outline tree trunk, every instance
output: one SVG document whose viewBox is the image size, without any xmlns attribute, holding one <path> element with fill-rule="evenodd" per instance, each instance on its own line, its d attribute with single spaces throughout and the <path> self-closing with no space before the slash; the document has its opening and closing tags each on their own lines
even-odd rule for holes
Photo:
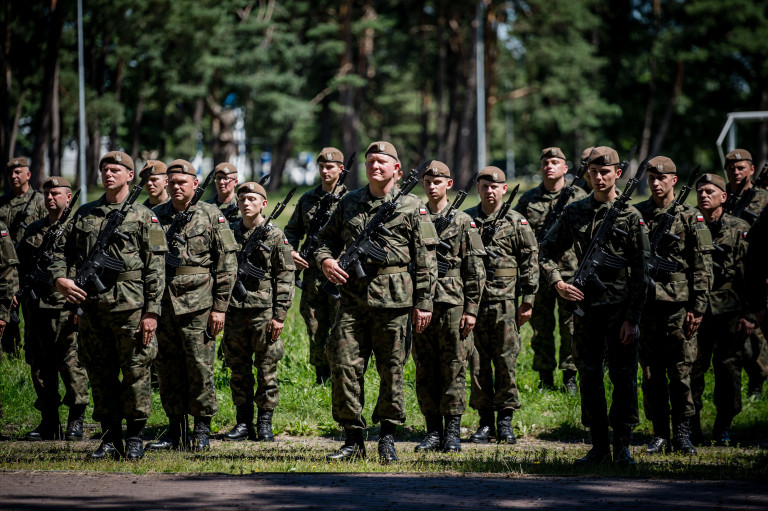
<svg viewBox="0 0 768 511">
<path fill-rule="evenodd" d="M 140 137 L 141 127 L 145 104 L 146 100 L 144 94 L 140 94 L 137 102 L 136 111 L 133 122 L 133 138 L 131 150 L 131 156 L 135 162 L 140 155 L 141 147 L 140 148 L 141 141 Z M 151 150 L 152 148 L 147 148 Z"/>
<path fill-rule="evenodd" d="M 14 127 L 11 123 L 11 107 L 10 102 L 11 94 L 12 76 L 9 61 L 11 46 L 11 33 L 10 22 L 12 14 L 12 2 L 3 2 L 2 24 L 0 26 L 0 44 L 2 44 L 2 51 L 0 51 L 0 73 L 2 73 L 3 89 L 0 95 L 0 164 L 9 161 L 12 156 L 13 147 L 10 142 L 13 138 Z"/>
<path fill-rule="evenodd" d="M 274 148 L 269 181 L 266 188 L 270 191 L 275 191 L 279 189 L 282 183 L 282 176 L 287 162 L 293 150 L 293 141 L 290 136 L 293 125 L 291 124 L 282 131 Z"/>
<path fill-rule="evenodd" d="M 676 77 L 671 95 L 661 122 L 648 154 L 651 155 L 658 155 L 664 141 L 669 128 L 670 121 L 673 114 L 679 97 L 681 93 L 684 80 L 684 74 L 685 66 L 683 60 L 678 60 L 677 67 Z"/>
<path fill-rule="evenodd" d="M 60 67 L 57 61 L 54 77 L 54 84 L 52 92 L 51 110 L 50 114 L 51 118 L 50 141 L 48 157 L 49 163 L 49 175 L 54 176 L 61 176 L 61 125 L 60 102 L 59 88 L 60 78 Z"/>
</svg>

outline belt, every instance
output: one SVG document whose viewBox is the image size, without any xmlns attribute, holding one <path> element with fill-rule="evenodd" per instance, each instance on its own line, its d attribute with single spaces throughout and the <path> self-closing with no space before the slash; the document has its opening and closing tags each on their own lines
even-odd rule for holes
<svg viewBox="0 0 768 511">
<path fill-rule="evenodd" d="M 377 275 L 382 275 L 402 273 L 408 271 L 408 266 L 406 265 L 404 266 L 392 266 L 380 267 L 376 269 Z"/>
<path fill-rule="evenodd" d="M 206 274 L 210 273 L 210 269 L 198 266 L 182 266 L 175 269 L 175 275 L 189 275 Z"/>
<path fill-rule="evenodd" d="M 513 268 L 496 268 L 494 269 L 494 273 L 495 277 L 510 277 L 517 276 L 517 268 L 515 267 Z"/>
<path fill-rule="evenodd" d="M 119 273 L 116 278 L 116 282 L 128 281 L 141 279 L 143 274 L 141 270 L 135 270 Z"/>
<path fill-rule="evenodd" d="M 440 277 L 457 277 L 461 276 L 461 273 L 460 268 L 454 268 L 450 269 L 443 275 Z"/>
</svg>

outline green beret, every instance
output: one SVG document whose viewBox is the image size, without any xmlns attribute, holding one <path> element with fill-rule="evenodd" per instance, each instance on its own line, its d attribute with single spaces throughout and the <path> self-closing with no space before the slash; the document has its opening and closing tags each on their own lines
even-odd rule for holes
<svg viewBox="0 0 768 511">
<path fill-rule="evenodd" d="M 18 167 L 29 167 L 29 163 L 26 157 L 13 157 L 7 164 L 7 171 L 10 171 Z"/>
<path fill-rule="evenodd" d="M 487 166 L 481 170 L 478 174 L 477 181 L 486 180 L 496 183 L 506 183 L 506 177 L 504 172 L 500 168 L 493 166 Z"/>
<path fill-rule="evenodd" d="M 657 156 L 648 161 L 648 172 L 651 172 L 661 174 L 676 174 L 676 166 L 673 161 L 669 158 L 664 156 Z"/>
<path fill-rule="evenodd" d="M 145 164 L 140 173 L 142 176 L 146 171 L 150 170 L 152 175 L 165 175 L 167 170 L 166 164 L 161 161 L 157 160 L 147 160 Z"/>
<path fill-rule="evenodd" d="M 100 161 L 99 166 L 99 170 L 103 169 L 104 165 L 109 164 L 115 164 L 120 165 L 126 167 L 129 171 L 134 171 L 134 163 L 131 157 L 127 154 L 123 152 L 119 151 L 110 151 L 104 155 Z"/>
<path fill-rule="evenodd" d="M 370 144 L 367 149 L 365 155 L 372 154 L 384 154 L 390 156 L 399 162 L 399 160 L 396 149 L 391 143 L 384 141 L 378 141 Z"/>
<path fill-rule="evenodd" d="M 554 157 L 566 160 L 565 155 L 559 147 L 549 147 L 541 150 L 540 160 L 552 158 Z"/>
<path fill-rule="evenodd" d="M 189 162 L 185 160 L 181 159 L 176 159 L 168 165 L 166 173 L 169 174 L 180 173 L 192 176 L 197 178 L 197 172 L 194 166 Z"/>
<path fill-rule="evenodd" d="M 344 157 L 342 152 L 338 149 L 333 147 L 324 147 L 320 152 L 317 157 L 317 163 L 334 163 L 343 164 Z"/>
<path fill-rule="evenodd" d="M 744 149 L 734 149 L 727 154 L 725 158 L 725 168 L 731 163 L 733 163 L 744 160 L 748 160 L 752 163 L 752 156 L 750 152 Z"/>
<path fill-rule="evenodd" d="M 44 181 L 42 185 L 42 189 L 45 190 L 53 188 L 60 187 L 71 188 L 70 182 L 66 179 L 60 176 L 51 176 Z"/>
<path fill-rule="evenodd" d="M 603 166 L 608 166 L 619 165 L 620 162 L 617 151 L 612 148 L 605 146 L 596 146 L 591 153 L 590 159 L 588 163 Z"/>
<path fill-rule="evenodd" d="M 256 193 L 262 196 L 267 200 L 267 194 L 263 186 L 255 182 L 245 182 L 238 187 L 237 192 L 238 196 L 242 193 Z"/>
<path fill-rule="evenodd" d="M 700 185 L 711 184 L 722 190 L 723 192 L 727 191 L 725 182 L 724 178 L 716 174 L 706 173 L 697 179 L 696 186 L 697 190 Z"/>
<path fill-rule="evenodd" d="M 437 160 L 432 160 L 428 165 L 426 170 L 424 173 L 425 176 L 442 176 L 450 178 L 451 176 L 451 172 L 448 166 L 444 163 Z"/>
<path fill-rule="evenodd" d="M 227 174 L 233 174 L 238 172 L 236 167 L 230 163 L 225 162 L 218 164 L 215 168 L 215 174 L 222 173 Z"/>
</svg>

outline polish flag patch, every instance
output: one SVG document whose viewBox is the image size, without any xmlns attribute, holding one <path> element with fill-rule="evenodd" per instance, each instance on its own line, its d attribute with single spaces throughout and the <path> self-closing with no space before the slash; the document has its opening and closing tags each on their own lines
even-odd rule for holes
<svg viewBox="0 0 768 511">
<path fill-rule="evenodd" d="M 7 237 L 8 235 L 8 234 L 7 230 L 0 230 L 0 237 Z"/>
<path fill-rule="evenodd" d="M 159 219 L 155 216 L 152 216 L 151 219 L 151 223 L 159 223 Z"/>
<path fill-rule="evenodd" d="M 642 226 L 645 226 L 644 220 L 641 217 L 639 220 L 639 224 Z"/>
<path fill-rule="evenodd" d="M 287 245 L 290 243 L 288 241 L 285 237 L 284 239 L 284 244 Z"/>
<path fill-rule="evenodd" d="M 225 223 L 226 221 L 225 217 L 221 216 L 220 216 L 218 220 L 219 223 Z"/>
<path fill-rule="evenodd" d="M 474 221 L 470 221 L 470 226 L 474 228 L 476 228 L 476 225 Z"/>
<path fill-rule="evenodd" d="M 426 215 L 427 213 L 427 212 L 426 208 L 421 208 L 420 207 L 419 212 L 422 215 Z"/>
<path fill-rule="evenodd" d="M 748 235 L 748 232 L 746 231 L 744 232 L 743 233 L 743 238 L 746 239 Z M 1 235 L 6 236 L 5 231 L 2 231 L 3 234 Z"/>
<path fill-rule="evenodd" d="M 522 217 L 520 221 L 521 225 L 528 225 L 528 223 L 527 219 L 523 218 Z"/>
<path fill-rule="evenodd" d="M 702 222 L 704 221 L 704 217 L 701 215 L 697 215 L 696 219 L 698 222 Z"/>
</svg>

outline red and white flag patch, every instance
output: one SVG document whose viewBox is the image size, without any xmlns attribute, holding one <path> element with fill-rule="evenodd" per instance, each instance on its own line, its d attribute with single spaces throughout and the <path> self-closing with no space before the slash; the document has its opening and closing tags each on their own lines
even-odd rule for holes
<svg viewBox="0 0 768 511">
<path fill-rule="evenodd" d="M 521 218 L 520 221 L 521 225 L 528 225 L 528 223 L 527 219 L 523 218 Z"/>
<path fill-rule="evenodd" d="M 420 207 L 419 212 L 422 215 L 426 215 L 427 213 L 427 212 L 426 208 L 421 208 Z"/>
<path fill-rule="evenodd" d="M 151 223 L 159 223 L 159 219 L 157 217 L 153 215 L 151 218 Z"/>
<path fill-rule="evenodd" d="M 226 222 L 226 218 L 222 216 L 220 216 L 218 220 L 219 223 L 224 223 Z"/>
<path fill-rule="evenodd" d="M 696 219 L 698 222 L 702 222 L 704 221 L 704 217 L 701 215 L 697 215 Z"/>
<path fill-rule="evenodd" d="M 471 227 L 476 228 L 476 223 L 474 221 L 470 221 L 470 225 Z"/>
<path fill-rule="evenodd" d="M 748 233 L 749 232 L 745 231 L 743 233 L 743 238 L 746 239 L 748 235 Z M 5 234 L 2 235 L 5 236 Z M 5 232 L 4 230 L 3 232 Z"/>
<path fill-rule="evenodd" d="M 287 245 L 290 243 L 288 241 L 285 237 L 284 239 L 284 244 Z"/>
<path fill-rule="evenodd" d="M 8 233 L 7 230 L 0 230 L 0 237 L 7 237 Z"/>
<path fill-rule="evenodd" d="M 642 226 L 645 226 L 644 220 L 641 217 L 639 220 L 639 224 Z"/>
</svg>

